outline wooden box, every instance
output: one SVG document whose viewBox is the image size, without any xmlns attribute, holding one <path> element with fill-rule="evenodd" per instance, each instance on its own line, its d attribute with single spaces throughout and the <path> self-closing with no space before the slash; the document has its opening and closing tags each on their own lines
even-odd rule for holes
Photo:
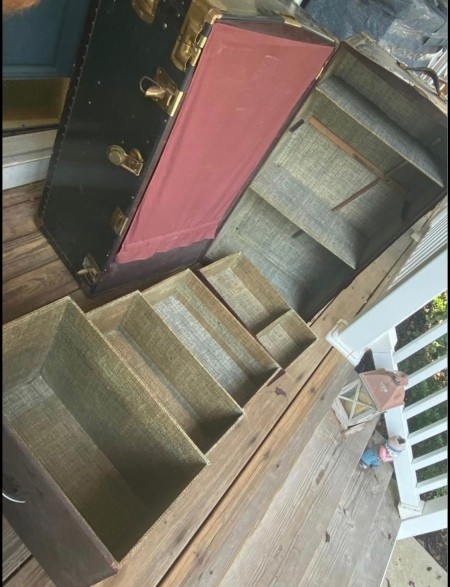
<svg viewBox="0 0 450 587">
<path fill-rule="evenodd" d="M 279 366 L 265 350 L 191 270 L 187 269 L 179 274 L 167 279 L 143 292 L 143 297 L 188 350 L 204 368 L 235 400 L 243 408 L 253 395 L 277 373 Z"/>
<path fill-rule="evenodd" d="M 243 414 L 243 410 L 220 382 L 220 376 L 215 378 L 193 354 L 180 335 L 184 333 L 184 329 L 171 329 L 155 308 L 150 305 L 140 293 L 136 292 L 89 312 L 87 316 L 104 334 L 116 348 L 123 358 L 141 378 L 151 386 L 152 391 L 177 422 L 202 451 L 207 452 L 238 419 Z"/>
<path fill-rule="evenodd" d="M 446 103 L 428 90 L 420 79 L 409 73 L 367 36 L 357 35 L 340 46 L 298 111 L 206 253 L 206 258 L 211 262 L 240 250 L 277 288 L 293 308 L 307 321 L 354 279 L 356 275 L 443 198 L 446 192 L 447 111 Z"/>
<path fill-rule="evenodd" d="M 72 301 L 67 298 L 7 324 L 3 329 L 3 469 L 4 515 L 58 587 L 81 587 L 91 585 L 116 572 L 143 536 L 173 504 L 207 463 L 205 457 L 153 396 L 151 383 L 145 386 L 126 365 L 112 347 Z"/>
<path fill-rule="evenodd" d="M 202 269 L 201 273 L 217 293 L 231 309 L 247 328 L 261 343 L 284 369 L 316 340 L 316 336 L 302 319 L 287 303 L 275 288 L 254 266 L 243 254 L 237 253 L 224 258 Z"/>
</svg>

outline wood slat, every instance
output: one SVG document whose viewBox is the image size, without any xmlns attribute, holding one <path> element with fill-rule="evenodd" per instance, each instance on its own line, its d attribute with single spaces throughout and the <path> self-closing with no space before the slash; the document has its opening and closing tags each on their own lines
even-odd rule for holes
<svg viewBox="0 0 450 587">
<path fill-rule="evenodd" d="M 345 142 L 317 119 L 311 116 L 307 120 L 311 125 L 328 139 L 339 147 L 350 156 L 356 160 L 377 177 L 376 181 L 363 188 L 358 192 L 358 196 L 372 187 L 377 181 L 381 180 L 389 184 L 391 188 L 403 195 L 407 195 L 407 190 L 397 182 L 389 174 L 406 164 L 402 162 L 394 167 L 392 170 L 386 173 L 384 172 L 355 150 L 355 149 Z M 351 199 L 356 197 L 354 194 Z M 338 207 L 342 207 L 341 203 Z"/>
<path fill-rule="evenodd" d="M 343 494 L 350 490 L 351 477 L 359 458 L 373 431 L 376 421 L 368 422 L 354 434 L 347 436 L 341 434 L 339 424 L 333 413 L 330 411 L 315 430 L 309 444 L 297 466 L 287 492 L 278 491 L 276 502 L 267 513 L 265 517 L 272 518 L 271 525 L 264 521 L 251 538 L 251 545 L 246 547 L 239 555 L 240 567 L 235 565 L 235 576 L 248 576 L 247 585 L 263 586 L 288 585 L 293 579 L 298 580 L 317 549 L 326 538 L 329 523 Z M 224 585 L 233 586 L 233 575 L 228 573 Z M 330 386 L 335 389 L 340 383 L 334 376 Z"/>
<path fill-rule="evenodd" d="M 2 274 L 2 279 L 4 282 L 19 276 L 49 263 L 57 259 L 57 254 L 42 234 L 36 232 L 21 237 L 5 243 L 4 242 L 2 259 L 3 263 Z"/>
<path fill-rule="evenodd" d="M 34 558 L 30 558 L 27 562 L 14 576 L 12 576 L 6 584 L 9 587 L 56 587 L 54 583 L 50 579 L 39 564 Z"/>
<path fill-rule="evenodd" d="M 37 228 L 35 220 L 39 201 L 37 200 L 28 200 L 26 201 L 3 209 L 3 242 L 6 242 L 37 232 Z"/>
<path fill-rule="evenodd" d="M 65 296 L 78 289 L 78 284 L 71 276 L 60 259 L 58 259 L 41 267 L 7 281 L 3 285 L 3 324 L 26 313 L 30 312 L 51 302 Z"/>
<path fill-rule="evenodd" d="M 348 585 L 354 586 L 375 587 L 380 587 L 387 569 L 401 522 L 396 504 L 396 499 L 394 489 L 395 482 L 391 480 L 390 485 L 384 495 L 383 501 L 371 526 L 364 539 L 364 549 L 362 555 L 357 562 L 354 570 L 349 580 Z"/>
<path fill-rule="evenodd" d="M 386 464 L 374 470 L 364 470 L 357 468 L 354 472 L 348 486 L 349 490 L 345 494 L 328 525 L 328 529 L 321 546 L 315 552 L 300 582 L 298 587 L 320 587 L 324 585 L 349 585 L 350 578 L 363 551 L 367 537 L 367 529 L 371 527 L 377 512 L 380 507 L 390 479 L 392 475 L 392 465 Z"/>
<path fill-rule="evenodd" d="M 3 210 L 12 206 L 32 200 L 40 200 L 44 186 L 44 181 L 36 182 L 3 191 L 2 196 L 2 206 Z"/>
<path fill-rule="evenodd" d="M 32 555 L 22 542 L 18 536 L 5 518 L 3 516 L 2 525 L 3 553 L 2 574 L 2 580 L 6 581 L 14 571 L 23 566 Z"/>
<path fill-rule="evenodd" d="M 225 499 L 227 507 L 220 513 L 226 521 L 220 525 L 220 530 L 204 550 L 205 556 L 199 568 L 180 584 L 184 586 L 195 585 L 233 587 L 238 584 L 262 587 L 268 585 L 292 585 L 313 554 L 318 544 L 322 542 L 327 526 L 346 487 L 359 456 L 372 432 L 374 423 L 368 425 L 352 437 L 343 436 L 334 414 L 329 410 L 321 422 L 317 422 L 319 402 L 315 402 L 312 410 L 307 415 L 301 410 L 290 410 L 261 448 L 257 456 L 241 476 Z M 330 373 L 330 380 L 325 391 L 319 388 L 325 395 L 335 392 L 340 380 Z M 308 393 L 309 384 L 299 398 Z M 329 396 L 321 400 L 328 406 Z M 302 452 L 306 436 L 307 445 Z"/>
</svg>

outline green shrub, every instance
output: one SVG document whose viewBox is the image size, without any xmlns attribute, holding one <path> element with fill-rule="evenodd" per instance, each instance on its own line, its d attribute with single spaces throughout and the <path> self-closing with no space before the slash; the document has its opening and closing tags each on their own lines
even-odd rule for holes
<svg viewBox="0 0 450 587">
<path fill-rule="evenodd" d="M 402 347 L 436 325 L 447 319 L 448 296 L 447 290 L 398 326 L 397 331 L 398 340 L 397 349 Z M 400 370 L 410 375 L 443 355 L 447 355 L 448 347 L 448 338 L 446 334 L 398 364 Z M 447 368 L 406 391 L 405 405 L 410 405 L 448 386 L 448 373 Z M 447 402 L 444 402 L 408 420 L 409 431 L 413 432 L 438 421 L 447 416 Z M 417 457 L 447 445 L 447 431 L 418 444 L 413 447 L 413 455 Z M 418 481 L 422 481 L 441 474 L 447 471 L 447 462 L 443 461 L 418 471 Z M 446 487 L 421 496 L 425 499 L 447 494 L 447 487 Z"/>
</svg>

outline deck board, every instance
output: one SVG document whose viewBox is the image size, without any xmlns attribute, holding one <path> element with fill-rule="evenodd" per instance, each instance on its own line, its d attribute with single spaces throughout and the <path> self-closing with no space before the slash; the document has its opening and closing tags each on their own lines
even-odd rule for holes
<svg viewBox="0 0 450 587">
<path fill-rule="evenodd" d="M 17 571 L 6 584 L 9 587 L 56 587 L 54 583 L 49 578 L 35 559 L 31 557 L 26 564 Z"/>
<path fill-rule="evenodd" d="M 44 181 L 39 181 L 3 191 L 2 196 L 2 207 L 3 211 L 12 206 L 29 201 L 38 201 L 41 197 L 44 187 Z M 3 234 L 3 241 L 5 238 Z"/>
<path fill-rule="evenodd" d="M 64 265 L 58 258 L 49 263 L 20 275 L 3 283 L 3 322 L 8 322 L 22 315 L 30 312 L 77 290 L 79 286 L 68 272 Z"/>
<path fill-rule="evenodd" d="M 308 567 L 304 572 L 301 582 L 297 583 L 299 587 L 320 587 L 324 585 L 349 585 L 349 580 L 364 549 L 367 537 L 367 529 L 371 527 L 374 517 L 380 506 L 392 474 L 392 466 L 388 464 L 375 470 L 363 470 L 359 468 L 355 469 L 348 485 L 350 490 L 345 493 L 330 522 L 325 536 L 319 548 L 315 551 Z"/>
<path fill-rule="evenodd" d="M 311 326 L 320 339 L 305 354 L 290 367 L 289 371 L 292 382 L 291 388 L 286 388 L 286 396 L 280 395 L 279 417 L 285 412 L 293 417 L 300 411 L 303 426 L 311 416 L 313 408 L 325 412 L 331 399 L 319 393 L 326 372 L 333 372 L 344 360 L 335 352 L 330 352 L 330 347 L 323 337 L 340 318 L 351 320 L 367 303 L 371 303 L 382 290 L 411 241 L 409 235 L 404 235 L 398 241 L 356 278 L 352 284 L 316 316 Z M 44 263 L 41 254 L 30 255 L 30 262 L 24 264 L 24 256 L 17 253 L 17 266 L 14 261 L 14 246 L 28 241 L 28 246 L 34 247 L 30 243 L 35 238 L 37 242 L 40 236 L 36 228 L 34 233 L 23 234 L 18 238 L 15 231 L 9 242 L 3 235 L 3 253 L 8 261 L 8 278 L 3 280 L 3 298 L 4 322 L 42 306 L 69 293 L 85 311 L 117 297 L 125 292 L 110 293 L 95 299 L 87 298 L 59 260 L 54 259 Z M 184 566 L 196 566 L 198 562 L 194 541 L 182 552 L 189 540 L 185 539 L 178 541 L 161 540 L 157 552 L 142 549 L 119 575 L 101 583 L 102 587 L 122 586 L 149 587 L 157 584 L 168 564 L 172 551 L 182 554 L 166 577 L 166 584 L 179 587 L 182 583 L 170 582 Z M 217 503 L 217 496 L 222 494 L 233 483 L 239 471 L 233 463 L 233 451 L 247 451 L 249 459 L 268 431 L 263 432 L 265 419 L 270 415 L 270 402 L 248 407 L 259 415 L 252 426 L 245 430 L 240 442 L 228 443 L 226 453 L 217 457 L 221 463 L 216 495 L 204 496 L 199 495 L 184 506 L 191 509 L 193 521 L 206 519 Z M 51 587 L 51 583 L 33 557 L 5 584 L 9 587 Z M 4 193 L 3 208 L 13 208 L 40 195 L 43 186 L 38 183 L 31 186 L 24 186 L 22 196 L 19 188 Z M 216 526 L 204 524 L 198 534 L 201 538 L 207 532 L 217 532 L 223 522 L 219 518 Z M 172 521 L 180 539 L 186 530 L 174 515 Z M 28 213 L 33 215 L 36 205 L 33 201 L 33 206 L 28 205 Z M 260 457 L 265 454 L 260 449 L 256 454 Z"/>
<path fill-rule="evenodd" d="M 27 200 L 11 206 L 3 208 L 3 242 L 7 242 L 36 232 L 36 226 L 35 219 L 37 212 L 39 199 L 27 199 Z"/>
<path fill-rule="evenodd" d="M 287 424 L 283 421 L 263 447 L 263 456 L 250 465 L 232 491 L 240 491 L 241 499 L 228 497 L 228 510 L 222 513 L 226 520 L 227 533 L 223 525 L 205 550 L 209 568 L 203 566 L 179 584 L 187 587 L 192 585 L 233 587 L 237 585 L 263 586 L 280 584 L 286 586 L 291 585 L 293 579 L 301 575 L 303 569 L 326 534 L 327 525 L 333 514 L 342 492 L 348 484 L 360 453 L 372 432 L 374 423 L 369 424 L 353 438 L 341 436 L 339 424 L 330 409 L 317 427 L 318 411 L 314 407 L 307 422 L 303 421 L 303 415 L 297 411 L 296 418 Z M 223 550 L 233 554 L 227 556 L 224 575 L 218 577 L 217 566 L 224 563 Z M 243 533 L 243 520 L 250 516 L 252 527 Z M 310 432 L 311 440 L 303 438 L 303 443 L 299 441 L 298 435 L 305 436 L 305 430 Z M 331 374 L 330 391 L 334 389 L 335 375 Z M 301 451 L 306 439 L 307 447 Z M 282 474 L 288 468 L 287 475 Z"/>
<path fill-rule="evenodd" d="M 57 259 L 56 253 L 43 235 L 34 232 L 7 242 L 3 246 L 3 282 L 13 279 L 48 264 Z"/>
<path fill-rule="evenodd" d="M 362 585 L 365 587 L 381 587 L 387 569 L 386 562 L 390 559 L 401 522 L 396 505 L 396 498 L 394 488 L 395 481 L 391 480 L 390 485 L 385 493 L 383 501 L 371 526 L 364 539 L 365 548 L 351 576 L 348 585 L 356 587 Z"/>
<path fill-rule="evenodd" d="M 4 583 L 16 570 L 24 565 L 32 556 L 5 518 L 3 518 L 2 523 L 3 552 L 2 571 L 2 579 Z"/>
</svg>

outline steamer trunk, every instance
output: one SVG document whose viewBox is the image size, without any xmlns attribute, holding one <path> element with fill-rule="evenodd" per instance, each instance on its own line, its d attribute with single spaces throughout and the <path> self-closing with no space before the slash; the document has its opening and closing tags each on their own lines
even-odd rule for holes
<svg viewBox="0 0 450 587">
<path fill-rule="evenodd" d="M 88 292 L 94 293 L 127 283 L 162 276 L 200 260 L 237 200 L 334 51 L 336 41 L 313 24 L 306 14 L 289 15 L 289 2 L 266 0 L 262 2 L 221 2 L 215 0 L 169 1 L 96 0 L 93 4 L 57 138 L 39 213 L 43 232 L 73 274 Z"/>
<path fill-rule="evenodd" d="M 94 3 L 52 159 L 40 210 L 40 221 L 44 233 L 88 293 L 93 294 L 125 284 L 147 284 L 189 266 L 206 265 L 231 253 L 242 252 L 306 321 L 310 319 L 399 236 L 436 205 L 446 192 L 446 103 L 364 34 L 340 44 L 315 24 L 301 9 L 277 0 L 245 2 L 210 0 L 177 1 L 103 0 Z"/>
</svg>

